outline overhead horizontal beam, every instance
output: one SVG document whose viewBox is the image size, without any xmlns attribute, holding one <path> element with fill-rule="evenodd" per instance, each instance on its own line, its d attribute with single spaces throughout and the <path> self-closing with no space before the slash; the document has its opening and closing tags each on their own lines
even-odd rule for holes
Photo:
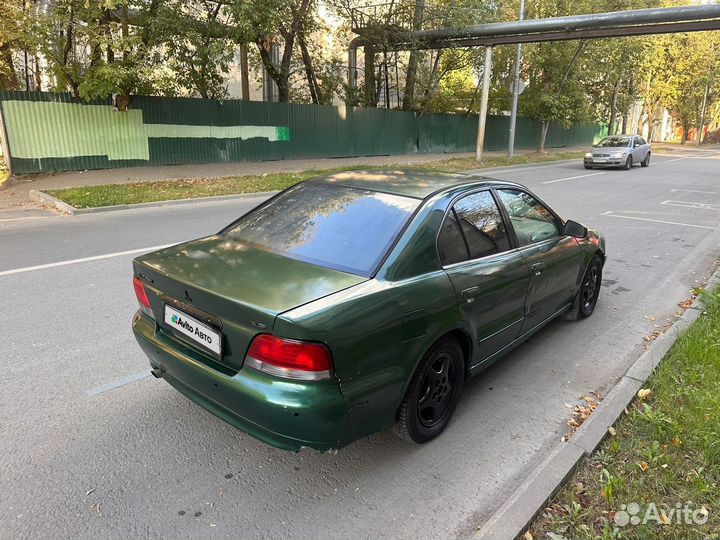
<svg viewBox="0 0 720 540">
<path fill-rule="evenodd" d="M 474 25 L 458 28 L 443 28 L 411 32 L 407 34 L 414 40 L 426 40 L 467 37 L 496 37 L 520 34 L 536 34 L 563 31 L 575 31 L 583 29 L 598 29 L 669 23 L 715 19 L 720 19 L 720 4 L 707 4 L 705 5 L 664 8 L 656 8 L 545 18 Z"/>
<path fill-rule="evenodd" d="M 720 30 L 720 4 L 707 4 L 703 5 L 665 8 L 656 8 L 539 19 L 493 23 L 455 28 L 444 28 L 400 33 L 389 31 L 382 37 L 383 45 L 396 50 L 411 49 L 433 49 L 570 40 L 579 39 L 604 38 L 712 30 Z M 366 41 L 364 37 L 357 37 L 350 45 L 351 49 L 364 45 Z"/>
<path fill-rule="evenodd" d="M 447 39 L 439 39 L 402 44 L 392 44 L 392 49 L 419 49 L 423 50 L 495 45 L 542 42 L 621 37 L 716 30 L 720 30 L 720 18 L 719 20 L 658 24 L 639 26 L 601 29 L 588 29 L 569 31 L 560 31 L 537 34 L 524 34 L 488 37 Z"/>
</svg>

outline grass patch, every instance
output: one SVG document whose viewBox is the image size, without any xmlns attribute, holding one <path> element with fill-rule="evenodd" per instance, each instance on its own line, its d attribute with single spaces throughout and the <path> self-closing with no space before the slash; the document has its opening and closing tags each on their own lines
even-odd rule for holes
<svg viewBox="0 0 720 540">
<path fill-rule="evenodd" d="M 181 179 L 89 186 L 52 190 L 46 192 L 77 208 L 85 208 L 159 201 L 282 190 L 306 179 L 317 176 L 345 170 L 402 168 L 433 171 L 458 172 L 472 169 L 582 158 L 583 152 L 557 152 L 544 154 L 531 153 L 518 155 L 512 160 L 502 157 L 490 156 L 480 165 L 472 158 L 451 158 L 445 160 L 412 165 L 360 166 L 312 170 L 295 173 L 276 173 L 263 175 L 241 176 L 207 179 Z"/>
<path fill-rule="evenodd" d="M 615 426 L 615 435 L 610 435 L 594 455 L 583 462 L 570 481 L 533 523 L 529 531 L 534 538 L 611 539 L 697 539 L 720 538 L 720 376 L 720 288 L 703 296 L 707 313 L 676 341 L 663 362 L 645 385 L 652 392 L 643 400 L 637 400 Z M 638 503 L 640 523 L 617 526 L 616 513 L 625 510 L 630 503 Z M 705 524 L 685 524 L 682 511 L 687 501 L 693 501 L 687 507 L 699 511 L 698 517 L 707 519 Z M 650 522 L 641 523 L 650 510 Z M 656 505 L 657 514 L 653 514 L 649 503 Z"/>
<path fill-rule="evenodd" d="M 461 158 L 452 158 L 445 160 L 415 165 L 411 168 L 442 172 L 460 172 L 486 168 L 538 163 L 549 162 L 568 159 L 580 159 L 584 156 L 585 151 L 580 152 L 576 151 L 566 151 L 564 152 L 532 153 L 519 154 L 512 159 L 500 156 L 488 156 L 479 164 L 473 157 Z"/>
</svg>

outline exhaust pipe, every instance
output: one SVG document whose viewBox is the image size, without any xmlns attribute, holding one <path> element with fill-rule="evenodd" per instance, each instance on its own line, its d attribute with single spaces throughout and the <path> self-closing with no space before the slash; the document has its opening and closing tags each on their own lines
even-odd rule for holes
<svg viewBox="0 0 720 540">
<path fill-rule="evenodd" d="M 156 367 L 151 370 L 151 374 L 156 378 L 162 378 L 166 370 L 164 368 L 160 367 Z"/>
</svg>

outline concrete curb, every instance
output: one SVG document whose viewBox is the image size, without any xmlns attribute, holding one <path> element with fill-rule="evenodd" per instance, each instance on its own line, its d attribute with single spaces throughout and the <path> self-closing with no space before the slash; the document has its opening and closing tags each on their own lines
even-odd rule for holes
<svg viewBox="0 0 720 540">
<path fill-rule="evenodd" d="M 227 195 L 182 199 L 167 200 L 143 203 L 107 206 L 88 208 L 75 208 L 61 200 L 45 192 L 38 190 L 30 190 L 29 195 L 30 199 L 39 203 L 49 205 L 66 214 L 75 215 L 142 208 L 181 205 L 205 202 L 232 200 L 239 200 L 262 197 L 269 197 L 279 192 L 277 191 L 248 193 L 247 194 Z"/>
<path fill-rule="evenodd" d="M 279 191 L 259 192 L 232 195 L 227 195 L 159 201 L 143 203 L 116 205 L 88 208 L 76 208 L 53 196 L 41 190 L 29 190 L 29 198 L 35 202 L 53 207 L 65 214 L 76 215 L 141 208 L 188 204 L 203 202 L 253 198 L 258 197 L 270 197 Z M 493 171 L 545 167 L 561 163 L 574 162 L 578 159 L 568 159 L 537 163 L 530 163 L 471 170 L 458 173 L 469 177 L 482 176 L 486 173 L 492 174 Z"/>
<path fill-rule="evenodd" d="M 636 396 L 637 392 L 660 363 L 675 341 L 704 311 L 697 297 L 691 305 L 669 330 L 653 341 L 648 349 L 643 352 L 588 418 L 575 432 L 569 442 L 562 442 L 555 446 L 548 457 L 532 472 L 502 505 L 484 524 L 474 536 L 474 540 L 514 540 L 524 532 L 529 524 L 545 505 L 560 489 L 584 456 L 590 456 L 605 438 L 609 427 L 613 425 Z M 720 288 L 720 267 L 707 282 L 706 289 Z"/>
</svg>

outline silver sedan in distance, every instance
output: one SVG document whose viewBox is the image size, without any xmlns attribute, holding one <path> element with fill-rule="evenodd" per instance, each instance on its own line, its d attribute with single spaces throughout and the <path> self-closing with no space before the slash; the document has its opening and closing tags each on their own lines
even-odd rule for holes
<svg viewBox="0 0 720 540">
<path fill-rule="evenodd" d="M 628 171 L 634 164 L 639 163 L 642 167 L 646 167 L 650 164 L 651 146 L 641 136 L 633 135 L 616 135 L 606 137 L 593 146 L 590 152 L 586 153 L 584 157 L 584 168 L 589 169 L 600 167 L 619 167 Z"/>
</svg>

